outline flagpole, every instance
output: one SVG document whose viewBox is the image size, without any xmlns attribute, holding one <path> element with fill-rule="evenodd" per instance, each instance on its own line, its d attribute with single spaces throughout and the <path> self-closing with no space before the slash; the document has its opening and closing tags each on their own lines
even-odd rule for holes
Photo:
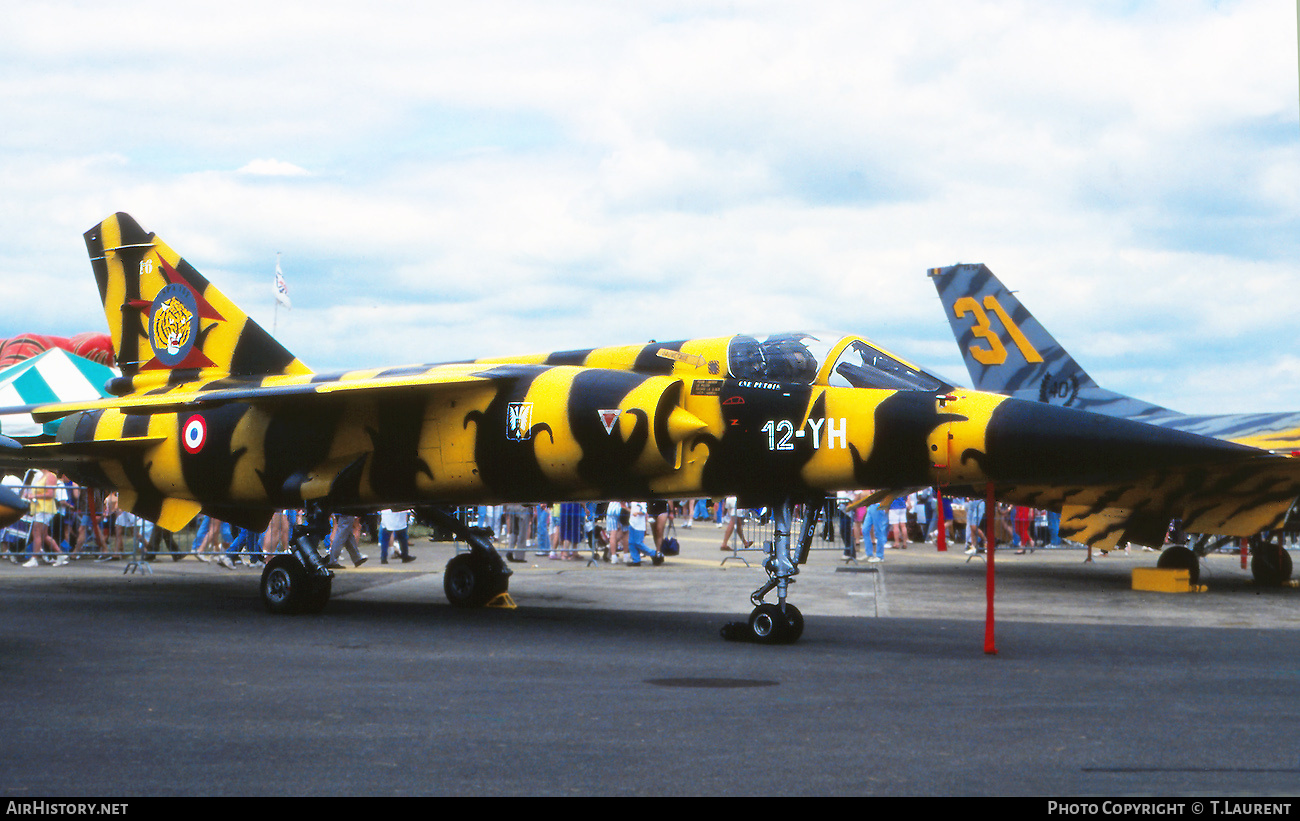
<svg viewBox="0 0 1300 821">
<path fill-rule="evenodd" d="M 280 301 L 277 293 L 274 298 L 273 322 L 272 335 L 273 339 L 276 334 L 276 327 L 278 323 L 278 306 Z M 280 252 L 277 252 L 277 257 L 276 268 L 277 274 L 280 270 Z"/>
</svg>

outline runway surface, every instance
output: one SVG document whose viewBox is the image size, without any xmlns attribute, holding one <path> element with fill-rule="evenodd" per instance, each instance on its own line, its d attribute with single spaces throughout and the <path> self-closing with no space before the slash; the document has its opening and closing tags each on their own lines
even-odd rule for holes
<svg viewBox="0 0 1300 821">
<path fill-rule="evenodd" d="M 417 563 L 340 570 L 331 602 L 322 616 L 274 617 L 261 610 L 256 571 L 160 559 L 151 575 L 123 574 L 120 561 L 27 569 L 0 561 L 0 793 L 12 798 L 291 795 L 1293 795 L 1300 786 L 1300 746 L 1295 737 L 1300 689 L 1300 589 L 1257 590 L 1233 556 L 1212 556 L 1206 565 L 1207 594 L 1133 593 L 1127 576 L 1133 567 L 1155 565 L 1151 553 L 1084 562 L 1081 550 L 997 555 L 997 655 L 984 654 L 984 565 L 922 544 L 888 554 L 880 575 L 842 566 L 837 550 L 816 551 L 791 591 L 808 620 L 799 644 L 775 647 L 721 641 L 718 628 L 747 614 L 763 571 L 723 558 L 714 528 L 682 531 L 683 555 L 656 569 L 531 558 L 511 579 L 516 610 L 457 611 L 445 604 L 440 576 L 451 546 L 416 543 Z"/>
</svg>

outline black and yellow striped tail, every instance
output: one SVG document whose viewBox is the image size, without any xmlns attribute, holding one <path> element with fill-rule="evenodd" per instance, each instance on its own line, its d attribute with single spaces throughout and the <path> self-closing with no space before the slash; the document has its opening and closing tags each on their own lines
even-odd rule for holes
<svg viewBox="0 0 1300 821">
<path fill-rule="evenodd" d="M 145 231 L 128 214 L 118 212 L 84 234 L 102 300 L 122 380 L 114 386 L 114 393 L 123 394 L 160 384 L 226 375 L 253 377 L 312 372 L 154 234 Z"/>
</svg>

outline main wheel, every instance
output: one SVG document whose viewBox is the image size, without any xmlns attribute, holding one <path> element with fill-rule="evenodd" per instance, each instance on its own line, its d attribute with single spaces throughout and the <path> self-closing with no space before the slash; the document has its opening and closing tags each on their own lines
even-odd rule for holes
<svg viewBox="0 0 1300 821">
<path fill-rule="evenodd" d="M 307 589 L 307 572 L 296 559 L 287 554 L 273 557 L 266 565 L 261 576 L 261 594 L 264 605 L 269 612 L 276 614 L 289 614 L 298 612 Z"/>
<path fill-rule="evenodd" d="M 1288 553 L 1279 543 L 1265 542 L 1252 549 L 1251 568 L 1253 579 L 1262 586 L 1281 586 L 1291 578 L 1293 566 L 1291 558 Z"/>
<path fill-rule="evenodd" d="M 493 598 L 508 589 L 508 578 L 488 565 L 488 563 L 477 560 L 472 552 L 455 556 L 448 563 L 444 571 L 444 591 L 449 602 L 454 606 L 464 608 L 482 607 Z"/>
<path fill-rule="evenodd" d="M 1185 569 L 1189 571 L 1189 584 L 1194 585 L 1199 584 L 1199 574 L 1200 570 L 1199 559 L 1191 549 L 1181 546 L 1169 546 L 1162 551 L 1157 561 L 1157 567 L 1164 569 Z"/>
</svg>

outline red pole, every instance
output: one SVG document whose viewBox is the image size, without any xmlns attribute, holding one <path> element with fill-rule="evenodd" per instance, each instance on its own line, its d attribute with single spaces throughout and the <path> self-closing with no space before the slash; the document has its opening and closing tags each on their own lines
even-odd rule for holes
<svg viewBox="0 0 1300 821">
<path fill-rule="evenodd" d="M 994 639 L 994 556 L 996 544 L 996 534 L 995 527 L 997 510 L 993 483 L 989 482 L 987 486 L 986 519 L 986 596 L 987 605 L 986 614 L 985 654 L 994 655 L 998 653 Z"/>
<path fill-rule="evenodd" d="M 944 512 L 944 502 L 941 487 L 936 487 L 936 494 L 937 504 L 936 508 L 937 522 L 937 539 L 936 543 L 938 552 L 946 552 L 947 548 L 946 539 L 946 520 Z"/>
<path fill-rule="evenodd" d="M 1242 538 L 1240 545 L 1240 555 L 1241 569 L 1245 570 L 1248 566 L 1248 538 Z"/>
</svg>

